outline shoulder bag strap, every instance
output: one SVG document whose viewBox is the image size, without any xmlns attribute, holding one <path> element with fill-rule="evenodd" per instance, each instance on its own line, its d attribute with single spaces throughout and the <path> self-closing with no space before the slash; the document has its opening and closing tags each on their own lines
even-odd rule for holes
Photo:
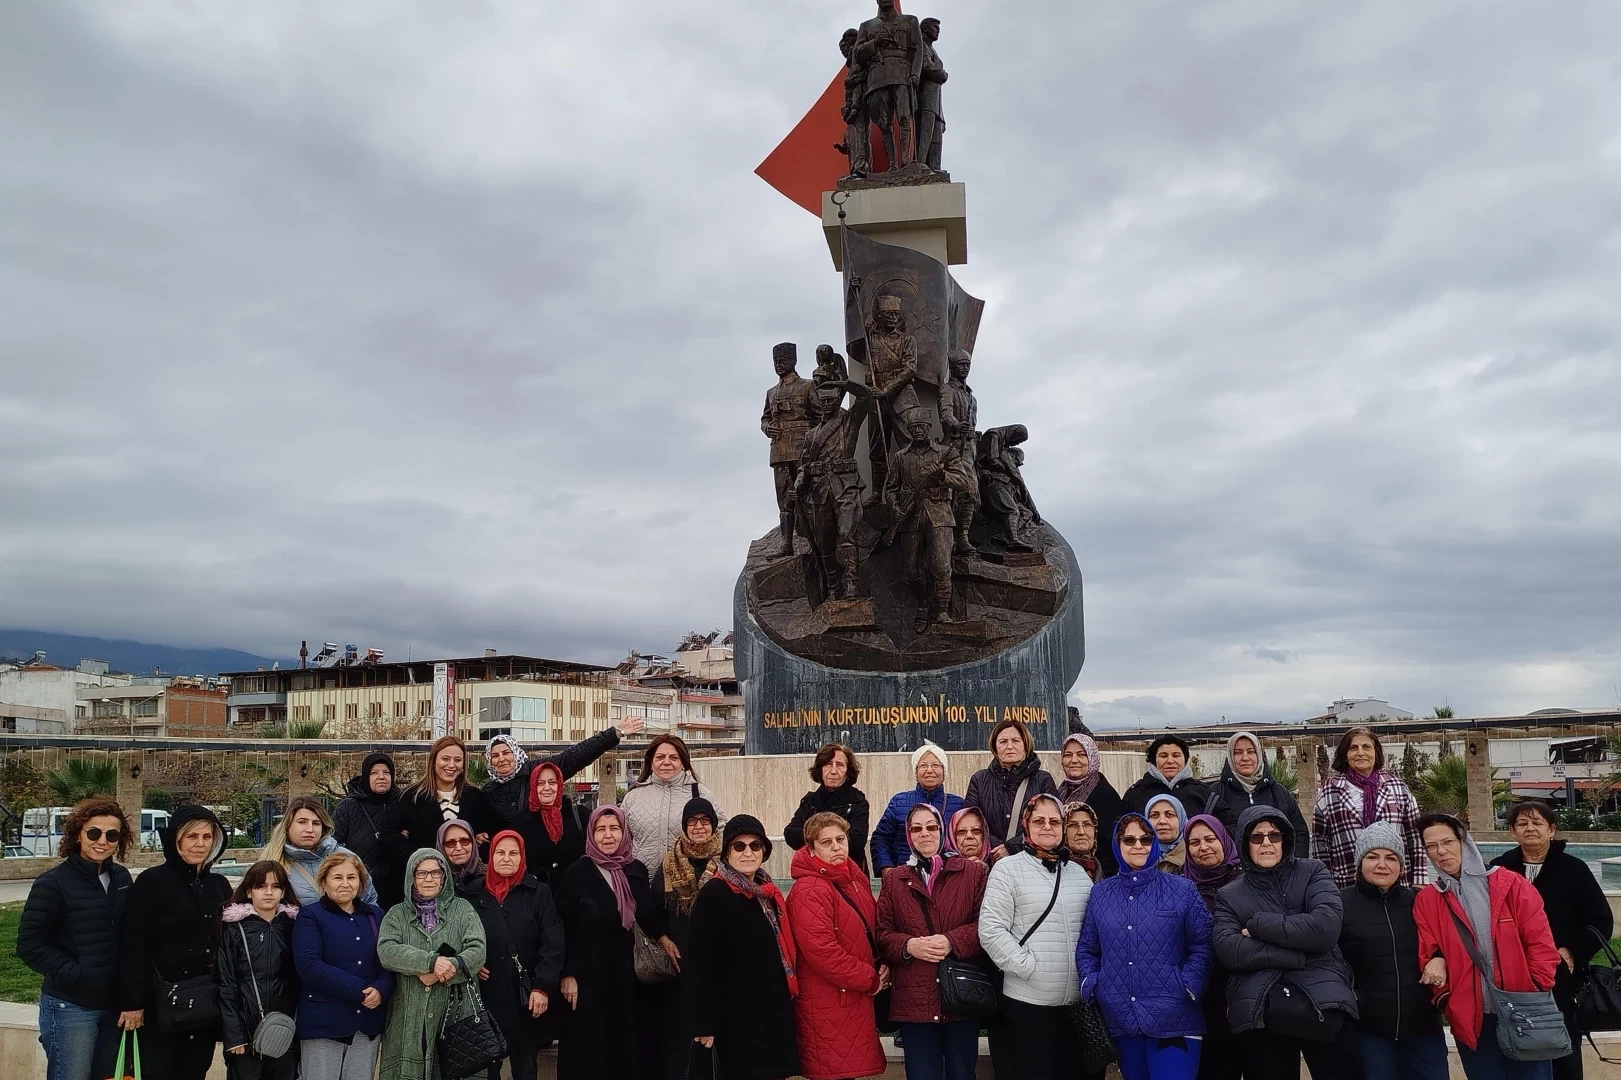
<svg viewBox="0 0 1621 1080">
<path fill-rule="evenodd" d="M 1063 863 L 1059 863 L 1055 875 L 1055 882 L 1052 895 L 1044 911 L 1019 940 L 1020 947 L 1024 946 L 1046 919 L 1055 906 L 1061 883 Z"/>
<path fill-rule="evenodd" d="M 1020 819 L 1025 796 L 1029 783 L 1029 778 L 1025 777 L 1019 784 L 1016 790 L 1005 835 L 1005 841 L 1011 841 L 1015 837 Z"/>
<path fill-rule="evenodd" d="M 302 865 L 295 861 L 291 864 L 291 868 L 298 873 L 315 891 L 318 897 L 320 896 L 322 891 L 316 878 L 309 873 Z"/>
<path fill-rule="evenodd" d="M 932 924 L 932 920 L 928 912 L 927 903 L 928 897 L 920 897 L 918 901 L 921 913 L 927 929 L 930 936 L 935 936 L 936 932 Z M 948 956 L 954 951 L 954 946 L 949 944 L 950 940 L 948 936 Z"/>
<path fill-rule="evenodd" d="M 1485 976 L 1487 969 L 1471 929 L 1453 910 L 1443 894 L 1443 902 L 1456 926 L 1462 943 L 1474 963 L 1478 974 Z M 1495 999 L 1497 989 L 1491 980 L 1483 977 L 1482 982 Z"/>
<path fill-rule="evenodd" d="M 251 958 L 251 950 L 243 926 L 239 921 L 238 926 L 244 948 L 244 958 L 249 970 L 250 982 L 252 986 L 256 1003 L 262 1020 L 266 1016 L 262 1000 L 253 970 Z"/>
</svg>

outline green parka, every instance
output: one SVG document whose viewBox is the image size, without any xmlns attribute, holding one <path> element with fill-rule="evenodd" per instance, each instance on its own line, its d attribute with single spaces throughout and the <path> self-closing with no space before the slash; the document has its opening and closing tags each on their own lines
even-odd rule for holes
<svg viewBox="0 0 1621 1080">
<path fill-rule="evenodd" d="M 436 1042 L 447 1009 L 452 1009 L 452 1021 L 471 1011 L 471 995 L 478 994 L 476 972 L 485 964 L 486 942 L 483 926 L 473 906 L 456 896 L 443 856 L 433 849 L 419 849 L 410 856 L 404 873 L 405 900 L 388 911 L 381 924 L 377 950 L 381 966 L 400 975 L 392 997 L 380 1055 L 380 1075 L 395 1080 L 440 1080 Z M 439 921 L 433 932 L 425 931 L 411 897 L 414 874 L 420 862 L 436 860 L 447 873 L 436 902 Z M 431 971 L 439 955 L 450 955 L 460 968 L 449 982 L 425 986 L 416 976 Z"/>
</svg>

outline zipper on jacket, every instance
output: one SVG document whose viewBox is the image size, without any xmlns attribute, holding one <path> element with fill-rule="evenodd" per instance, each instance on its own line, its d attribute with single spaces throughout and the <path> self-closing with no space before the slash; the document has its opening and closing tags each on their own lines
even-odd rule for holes
<svg viewBox="0 0 1621 1080">
<path fill-rule="evenodd" d="M 1393 967 L 1395 972 L 1396 1002 L 1397 1013 L 1394 1039 L 1399 1041 L 1402 1016 L 1401 997 L 1401 974 L 1398 945 L 1388 907 L 1388 896 L 1380 898 L 1391 937 Z"/>
</svg>

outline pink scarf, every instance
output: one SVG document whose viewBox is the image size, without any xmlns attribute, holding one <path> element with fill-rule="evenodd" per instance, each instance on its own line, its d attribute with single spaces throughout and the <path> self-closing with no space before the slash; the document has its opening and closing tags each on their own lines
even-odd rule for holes
<svg viewBox="0 0 1621 1080">
<path fill-rule="evenodd" d="M 636 919 L 636 903 L 624 868 L 633 861 L 632 838 L 623 812 L 616 806 L 602 806 L 593 811 L 588 820 L 585 841 L 585 855 L 598 867 L 605 872 L 613 892 L 623 929 L 629 930 Z M 594 835 L 594 828 L 599 819 L 606 815 L 613 815 L 621 826 L 623 837 L 617 850 L 610 854 L 604 853 L 597 845 Z"/>
<path fill-rule="evenodd" d="M 1361 791 L 1362 799 L 1361 826 L 1365 828 L 1376 820 L 1376 797 L 1382 782 L 1383 770 L 1377 769 L 1365 776 L 1348 767 L 1344 774 L 1347 780 Z"/>
</svg>

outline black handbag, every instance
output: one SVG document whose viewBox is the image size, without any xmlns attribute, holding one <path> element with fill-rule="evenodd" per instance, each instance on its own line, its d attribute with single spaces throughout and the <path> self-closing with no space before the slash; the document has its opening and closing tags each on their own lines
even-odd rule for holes
<svg viewBox="0 0 1621 1080">
<path fill-rule="evenodd" d="M 888 987 L 877 992 L 873 997 L 875 1025 L 880 1034 L 892 1034 L 899 1030 L 899 1022 L 890 1019 L 890 1008 L 891 994 Z M 867 922 L 859 907 L 838 887 L 834 885 L 834 891 L 849 905 L 863 925 L 875 964 L 879 962 L 879 952 L 873 927 Z"/>
<path fill-rule="evenodd" d="M 448 1002 L 436 1043 L 442 1075 L 450 1080 L 459 1080 L 487 1072 L 489 1067 L 507 1056 L 507 1044 L 492 1016 L 483 1008 L 477 989 L 465 985 L 452 988 L 452 1003 L 459 997 L 471 995 L 472 1010 L 454 1022 L 448 1019 L 454 1010 Z"/>
<path fill-rule="evenodd" d="M 1081 1050 L 1083 1075 L 1091 1076 L 1099 1075 L 1119 1059 L 1118 1050 L 1109 1034 L 1100 1010 L 1095 1003 L 1078 1002 L 1070 1007 L 1070 1020 L 1075 1029 Z"/>
<path fill-rule="evenodd" d="M 1324 1011 L 1318 1008 L 1299 985 L 1286 977 L 1279 977 L 1266 994 L 1262 1027 L 1266 1032 L 1310 1042 L 1331 1043 L 1337 1038 L 1344 1019 L 1344 1013 L 1337 1010 Z"/>
<path fill-rule="evenodd" d="M 221 1018 L 217 985 L 213 974 L 209 973 L 173 982 L 166 981 L 154 968 L 152 975 L 155 999 L 152 1008 L 154 1026 L 158 1031 L 166 1033 L 185 1033 L 204 1029 L 220 1024 Z"/>
<path fill-rule="evenodd" d="M 1000 986 L 992 970 L 977 962 L 959 958 L 949 954 L 937 964 L 937 981 L 942 1012 L 966 1019 L 982 1019 L 992 1015 L 1000 1008 Z M 920 901 L 920 909 L 929 933 L 932 937 L 935 933 L 926 903 Z"/>
<path fill-rule="evenodd" d="M 1587 928 L 1599 941 L 1610 966 L 1588 965 L 1576 995 L 1576 1009 L 1582 1032 L 1621 1030 L 1621 963 L 1605 937 L 1592 927 Z"/>
</svg>

